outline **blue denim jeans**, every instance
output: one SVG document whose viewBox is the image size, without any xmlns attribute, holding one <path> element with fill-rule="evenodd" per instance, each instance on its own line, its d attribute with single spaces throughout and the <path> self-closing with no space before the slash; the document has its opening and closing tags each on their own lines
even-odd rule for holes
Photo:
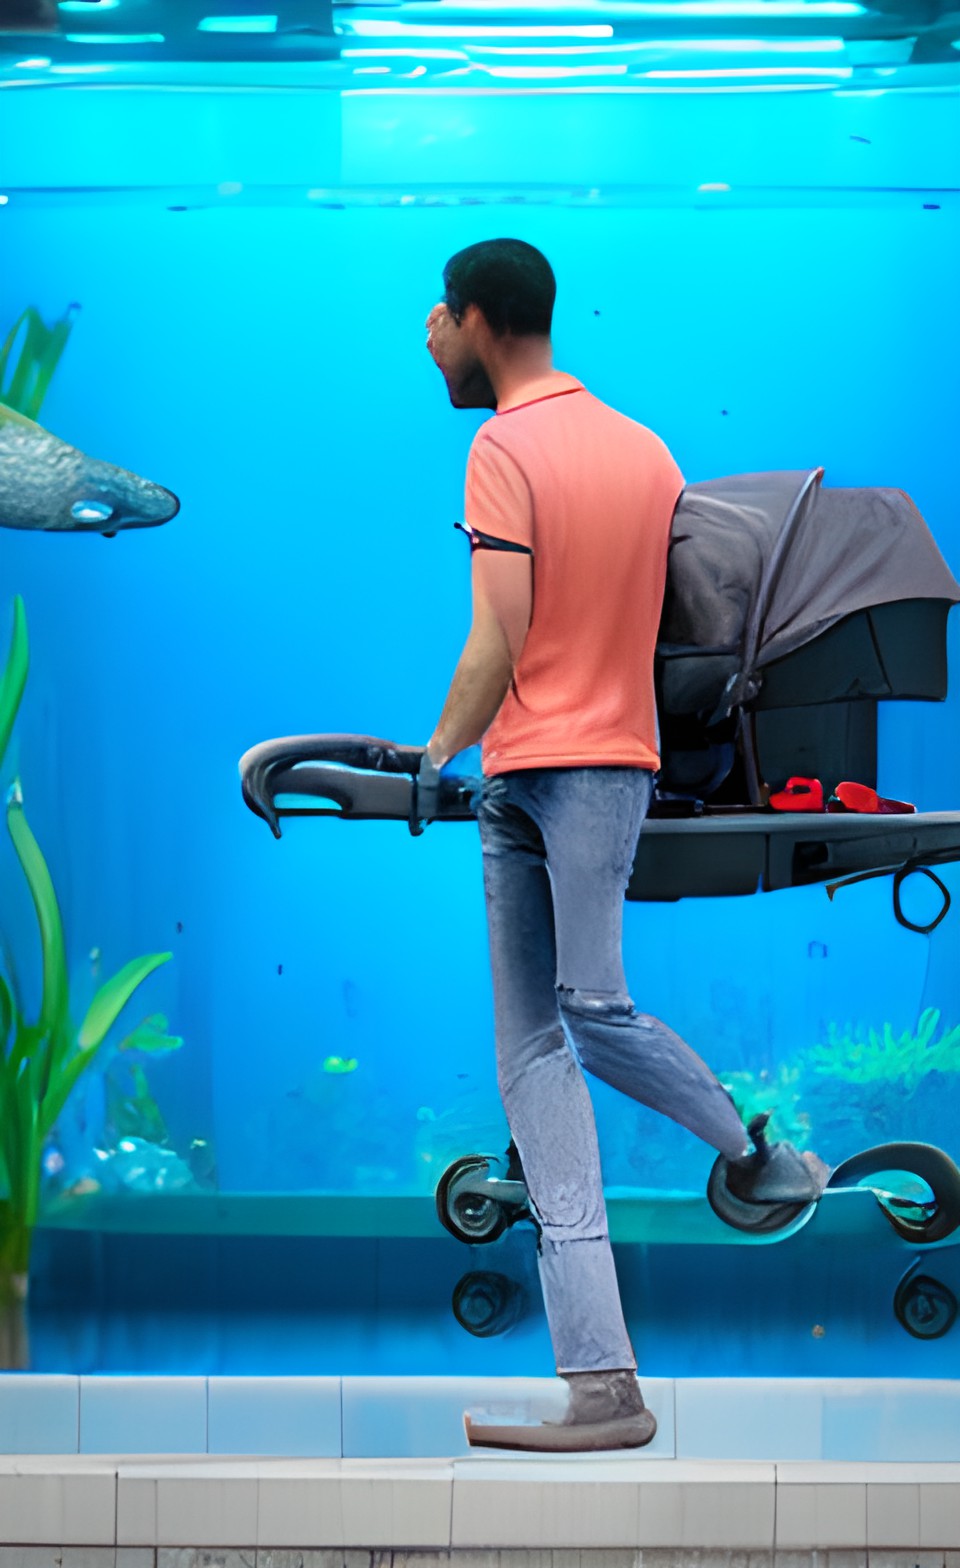
<svg viewBox="0 0 960 1568">
<path fill-rule="evenodd" d="M 532 1208 L 541 1228 L 538 1265 L 558 1373 L 637 1367 L 623 1316 L 608 1231 L 593 1108 L 582 1069 L 676 1121 L 732 1159 L 749 1146 L 743 1124 L 725 1090 L 699 1057 L 665 1024 L 636 1010 L 626 988 L 621 952 L 623 898 L 654 784 L 651 772 L 631 767 L 531 769 L 485 778 L 477 800 L 493 977 L 498 1083 L 511 1133 L 519 1152 Z"/>
</svg>

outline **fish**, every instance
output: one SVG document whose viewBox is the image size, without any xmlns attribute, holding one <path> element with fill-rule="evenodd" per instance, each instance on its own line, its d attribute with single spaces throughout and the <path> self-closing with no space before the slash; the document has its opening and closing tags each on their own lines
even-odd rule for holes
<svg viewBox="0 0 960 1568">
<path fill-rule="evenodd" d="M 7 528 L 70 532 L 98 532 L 110 539 L 123 529 L 160 525 L 174 518 L 181 507 L 178 497 L 163 487 L 108 462 L 89 457 L 17 411 L 0 402 L 0 526 Z"/>
</svg>

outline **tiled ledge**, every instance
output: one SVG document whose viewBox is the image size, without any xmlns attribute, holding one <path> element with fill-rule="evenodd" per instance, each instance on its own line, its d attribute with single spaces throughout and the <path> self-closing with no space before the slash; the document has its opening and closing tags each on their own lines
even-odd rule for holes
<svg viewBox="0 0 960 1568">
<path fill-rule="evenodd" d="M 556 1549 L 584 1551 L 637 1549 L 678 1554 L 676 1568 L 694 1568 L 689 1553 L 738 1553 L 736 1568 L 770 1568 L 774 1552 L 784 1557 L 782 1568 L 802 1568 L 795 1553 L 852 1552 L 842 1568 L 861 1568 L 865 1554 L 907 1552 L 903 1568 L 921 1568 L 916 1553 L 933 1553 L 929 1568 L 942 1568 L 946 1553 L 960 1552 L 960 1465 L 782 1465 L 643 1460 L 628 1456 L 583 1461 L 480 1457 L 454 1461 L 147 1459 L 84 1456 L 22 1457 L 0 1460 L 0 1542 L 9 1547 L 53 1542 L 73 1547 L 241 1550 L 248 1568 L 253 1552 L 294 1548 L 428 1554 Z M 9 1568 L 33 1568 L 15 1557 Z M 293 1559 L 274 1568 L 301 1568 Z"/>
<path fill-rule="evenodd" d="M 151 1377 L 0 1374 L 0 1454 L 102 1454 L 247 1455 L 315 1459 L 451 1459 L 476 1456 L 465 1443 L 463 1410 L 501 1405 L 524 1408 L 530 1418 L 556 1417 L 568 1397 L 560 1379 L 449 1377 Z M 657 1459 L 763 1461 L 960 1462 L 960 1381 L 920 1380 L 729 1379 L 642 1379 L 643 1394 L 660 1423 L 653 1443 L 634 1458 L 645 1464 Z"/>
<path fill-rule="evenodd" d="M 861 1551 L 749 1552 L 682 1548 L 546 1549 L 526 1548 L 436 1551 L 356 1549 L 78 1547 L 0 1547 L 0 1568 L 960 1568 L 960 1553 L 949 1551 L 865 1550 Z"/>
</svg>

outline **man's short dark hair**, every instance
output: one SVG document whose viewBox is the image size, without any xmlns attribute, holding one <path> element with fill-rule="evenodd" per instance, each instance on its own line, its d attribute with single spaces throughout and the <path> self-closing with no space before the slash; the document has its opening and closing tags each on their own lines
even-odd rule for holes
<svg viewBox="0 0 960 1568">
<path fill-rule="evenodd" d="M 495 239 L 474 244 L 456 253 L 444 267 L 445 302 L 458 324 L 470 303 L 477 306 L 496 335 L 549 335 L 556 292 L 556 280 L 547 258 L 533 246 L 517 239 Z"/>
</svg>

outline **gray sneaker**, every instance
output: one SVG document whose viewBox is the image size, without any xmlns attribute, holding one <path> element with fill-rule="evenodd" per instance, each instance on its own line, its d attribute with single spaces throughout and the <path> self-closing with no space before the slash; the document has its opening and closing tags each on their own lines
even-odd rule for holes
<svg viewBox="0 0 960 1568">
<path fill-rule="evenodd" d="M 770 1113 L 762 1113 L 751 1120 L 746 1131 L 754 1144 L 754 1151 L 737 1161 L 726 1161 L 726 1184 L 733 1196 L 742 1202 L 758 1205 L 783 1204 L 808 1204 L 819 1200 L 829 1176 L 829 1168 L 812 1151 L 802 1154 L 789 1142 L 767 1144 L 764 1132 Z"/>
<path fill-rule="evenodd" d="M 563 1375 L 571 1390 L 567 1411 L 560 1422 L 542 1421 L 537 1426 L 480 1424 L 467 1415 L 465 1419 L 465 1429 L 470 1445 L 525 1451 L 554 1452 L 594 1452 L 646 1446 L 658 1430 L 656 1418 L 645 1406 L 635 1374 L 627 1369 Z"/>
</svg>

